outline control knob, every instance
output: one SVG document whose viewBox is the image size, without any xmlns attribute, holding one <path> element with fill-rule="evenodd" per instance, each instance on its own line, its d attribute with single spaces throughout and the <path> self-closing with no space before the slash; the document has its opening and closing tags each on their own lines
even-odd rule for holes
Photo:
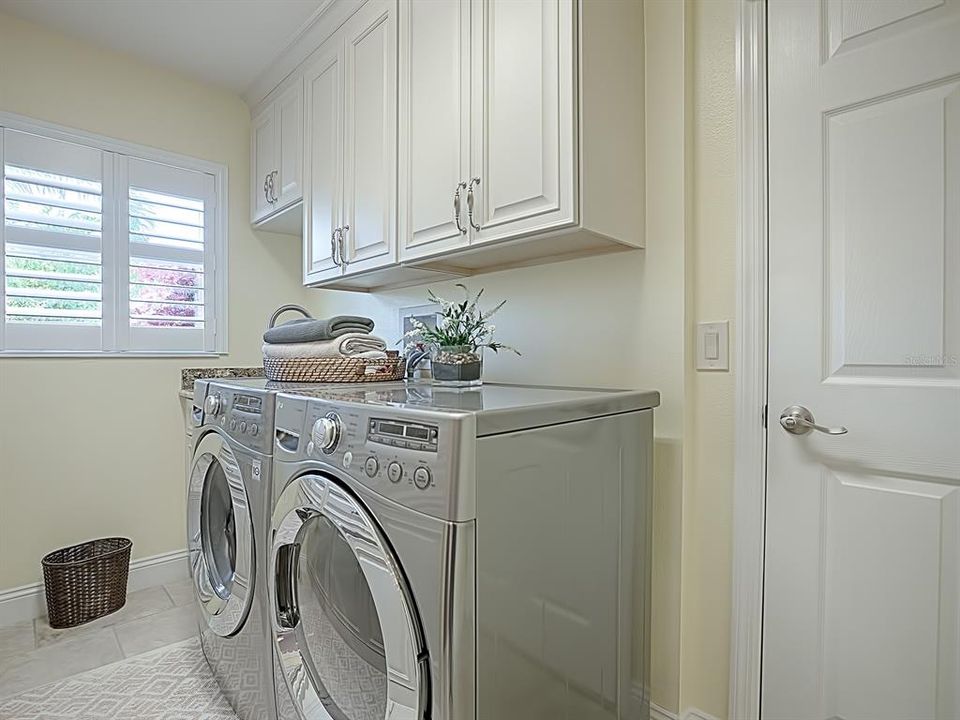
<svg viewBox="0 0 960 720">
<path fill-rule="evenodd" d="M 341 422 L 339 417 L 334 413 L 331 413 L 318 419 L 315 423 L 312 430 L 311 436 L 314 446 L 318 448 L 326 454 L 331 453 L 336 447 L 339 441 L 341 432 Z"/>
<path fill-rule="evenodd" d="M 223 404 L 221 396 L 219 394 L 215 395 L 208 395 L 205 401 L 204 408 L 206 413 L 212 416 L 216 416 L 220 413 Z"/>
</svg>

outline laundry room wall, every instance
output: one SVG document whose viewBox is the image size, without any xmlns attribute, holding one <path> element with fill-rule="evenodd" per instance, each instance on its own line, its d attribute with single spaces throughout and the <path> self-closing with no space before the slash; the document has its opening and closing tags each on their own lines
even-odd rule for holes
<svg viewBox="0 0 960 720">
<path fill-rule="evenodd" d="M 40 557 L 50 549 L 97 536 L 116 534 L 132 537 L 134 559 L 185 548 L 183 448 L 184 431 L 178 398 L 181 366 L 260 364 L 259 336 L 270 311 L 281 302 L 302 301 L 299 240 L 252 232 L 249 223 L 249 110 L 238 96 L 41 28 L 0 13 L 0 110 L 227 164 L 229 171 L 229 355 L 213 359 L 58 358 L 0 358 L 0 600 L 8 589 L 40 580 Z"/>
<path fill-rule="evenodd" d="M 623 161 L 646 163 L 646 249 L 480 275 L 462 280 L 473 292 L 483 287 L 487 306 L 506 298 L 507 303 L 495 319 L 498 339 L 519 349 L 523 356 L 485 354 L 485 376 L 492 381 L 562 385 L 657 388 L 663 401 L 656 413 L 656 456 L 651 693 L 654 703 L 671 712 L 678 711 L 680 695 L 680 560 L 685 338 L 686 151 L 685 106 L 686 97 L 685 4 L 671 0 L 646 0 L 643 51 L 634 75 L 645 87 L 646 121 L 635 129 L 645 140 L 636 156 Z M 375 319 L 376 331 L 393 343 L 399 338 L 400 308 L 427 304 L 427 287 L 448 298 L 463 293 L 452 281 L 385 292 L 365 294 L 318 290 L 311 295 L 310 307 L 320 314 L 363 313 Z"/>
</svg>

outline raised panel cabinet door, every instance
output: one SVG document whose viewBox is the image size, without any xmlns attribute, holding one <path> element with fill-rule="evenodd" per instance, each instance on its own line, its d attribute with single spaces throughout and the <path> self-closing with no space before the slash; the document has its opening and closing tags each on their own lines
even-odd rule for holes
<svg viewBox="0 0 960 720">
<path fill-rule="evenodd" d="M 574 224 L 577 219 L 575 196 L 577 166 L 575 133 L 577 109 L 575 87 L 576 39 L 573 0 L 486 0 L 473 2 L 471 167 L 473 198 L 473 242 L 492 242 Z"/>
<path fill-rule="evenodd" d="M 276 101 L 277 115 L 277 140 L 278 146 L 276 162 L 277 178 L 275 190 L 278 200 L 275 204 L 276 208 L 286 207 L 302 199 L 303 132 L 304 120 L 303 95 L 303 83 L 302 78 L 285 91 Z"/>
<path fill-rule="evenodd" d="M 470 0 L 404 0 L 399 7 L 399 129 L 399 206 L 400 257 L 405 260 L 430 255 L 468 244 L 465 196 L 459 224 L 454 216 L 454 195 L 460 183 L 468 181 L 470 104 Z"/>
<path fill-rule="evenodd" d="M 270 191 L 270 175 L 275 168 L 276 146 L 277 131 L 275 105 L 271 102 L 252 117 L 251 140 L 251 196 L 252 222 L 256 223 L 272 213 L 275 208 Z"/>
<path fill-rule="evenodd" d="M 341 223 L 342 173 L 343 46 L 341 36 L 334 36 L 322 47 L 318 58 L 305 75 L 305 98 L 306 112 L 304 194 L 304 283 L 309 284 L 335 277 L 341 273 L 341 269 L 336 232 Z"/>
<path fill-rule="evenodd" d="M 960 4 L 955 0 L 826 0 L 822 2 L 769 2 L 769 421 L 767 458 L 761 714 L 764 720 L 826 719 L 945 720 L 960 717 L 960 280 Z M 780 422 L 785 410 L 798 405 L 808 408 L 817 423 L 834 428 L 836 435 Z"/>
<path fill-rule="evenodd" d="M 396 262 L 396 104 L 397 92 L 396 31 L 396 3 L 392 0 L 369 0 L 346 24 L 344 30 L 344 75 L 345 79 L 344 136 L 344 170 L 343 231 L 347 274 L 358 273 Z"/>
</svg>

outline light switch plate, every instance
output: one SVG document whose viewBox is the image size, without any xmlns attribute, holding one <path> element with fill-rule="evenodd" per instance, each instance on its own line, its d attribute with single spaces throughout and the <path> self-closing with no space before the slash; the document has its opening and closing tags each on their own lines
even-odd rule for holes
<svg viewBox="0 0 960 720">
<path fill-rule="evenodd" d="M 698 323 L 696 337 L 696 370 L 729 371 L 729 321 L 721 322 Z"/>
</svg>

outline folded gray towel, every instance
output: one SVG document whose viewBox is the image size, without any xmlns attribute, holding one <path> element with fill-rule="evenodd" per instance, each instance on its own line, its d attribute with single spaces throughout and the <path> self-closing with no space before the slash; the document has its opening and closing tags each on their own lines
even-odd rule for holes
<svg viewBox="0 0 960 720">
<path fill-rule="evenodd" d="M 264 343 L 277 344 L 302 343 L 331 340 L 347 333 L 370 333 L 374 327 L 374 321 L 366 317 L 341 315 L 326 319 L 299 318 L 268 329 L 263 336 Z"/>
</svg>

